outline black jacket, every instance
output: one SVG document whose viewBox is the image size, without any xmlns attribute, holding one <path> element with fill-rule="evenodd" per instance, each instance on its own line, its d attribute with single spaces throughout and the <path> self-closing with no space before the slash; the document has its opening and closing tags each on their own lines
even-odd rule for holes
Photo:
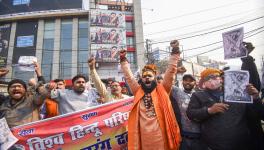
<svg viewBox="0 0 264 150">
<path fill-rule="evenodd" d="M 253 84 L 254 87 L 258 89 L 258 91 L 260 91 L 261 85 L 260 79 L 257 69 L 255 62 L 254 63 L 255 59 L 252 56 L 248 55 L 247 57 L 243 58 L 241 58 L 242 62 L 241 70 L 246 70 L 248 71 L 250 76 L 249 83 Z"/>
<path fill-rule="evenodd" d="M 264 109 L 264 106 L 261 107 L 263 108 L 257 108 L 250 105 L 247 106 L 249 106 L 248 109 L 247 117 L 249 130 L 250 130 L 252 143 L 255 143 L 251 146 L 252 148 L 252 150 L 264 150 L 264 133 L 261 126 L 261 118 L 262 120 L 264 119 L 262 115 L 262 109 Z M 252 56 L 248 55 L 248 57 L 242 58 L 241 57 L 242 63 L 241 69 L 249 71 L 250 79 L 249 77 L 249 82 L 256 88 L 257 88 L 259 92 L 261 88 L 261 83 L 257 69 L 254 58 Z"/>
<path fill-rule="evenodd" d="M 207 110 L 210 107 L 215 103 L 219 103 L 220 97 L 216 97 L 216 96 L 212 94 L 212 91 L 199 91 L 194 93 L 193 92 L 187 111 L 187 116 L 192 120 L 199 122 L 201 125 L 201 137 L 203 142 L 209 147 L 213 150 L 236 150 L 240 149 L 247 150 L 248 145 L 248 139 L 249 133 L 247 125 L 246 114 L 246 104 L 233 103 L 229 103 L 229 108 L 226 112 L 212 115 L 209 114 Z"/>
</svg>

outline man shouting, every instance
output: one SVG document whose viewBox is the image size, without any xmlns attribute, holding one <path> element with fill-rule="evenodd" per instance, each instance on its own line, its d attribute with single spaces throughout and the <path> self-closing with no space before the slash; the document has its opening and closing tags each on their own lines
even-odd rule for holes
<svg viewBox="0 0 264 150">
<path fill-rule="evenodd" d="M 125 78 L 128 84 L 131 89 L 134 96 L 134 102 L 133 107 L 130 113 L 128 124 L 128 150 L 177 150 L 181 141 L 180 132 L 170 101 L 169 96 L 175 75 L 177 71 L 177 63 L 180 58 L 180 53 L 177 51 L 173 51 L 169 59 L 168 67 L 164 76 L 164 79 L 162 83 L 157 83 L 156 78 L 157 69 L 155 65 L 151 64 L 146 65 L 142 70 L 141 80 L 137 81 L 134 77 L 130 69 L 128 62 L 126 58 L 126 51 L 120 51 L 120 57 L 121 67 L 124 73 Z"/>
</svg>

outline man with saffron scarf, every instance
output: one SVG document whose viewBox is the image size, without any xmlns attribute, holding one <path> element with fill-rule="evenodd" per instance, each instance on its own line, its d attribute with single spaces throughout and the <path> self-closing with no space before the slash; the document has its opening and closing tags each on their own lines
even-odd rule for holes
<svg viewBox="0 0 264 150">
<path fill-rule="evenodd" d="M 178 41 L 174 41 L 176 46 L 173 48 L 172 53 L 169 59 L 168 67 L 164 76 L 164 79 L 162 83 L 157 83 L 156 78 L 157 69 L 155 65 L 150 64 L 145 66 L 142 70 L 142 76 L 139 82 L 134 78 L 133 74 L 130 69 L 128 62 L 126 58 L 126 51 L 120 51 L 120 57 L 121 67 L 124 73 L 125 78 L 128 84 L 131 89 L 134 96 L 134 103 L 130 115 L 128 123 L 128 150 L 178 150 L 180 143 L 181 139 L 180 132 L 170 101 L 169 96 L 174 79 L 175 75 L 177 72 L 177 64 L 180 58 L 180 54 L 178 46 L 179 45 Z"/>
</svg>

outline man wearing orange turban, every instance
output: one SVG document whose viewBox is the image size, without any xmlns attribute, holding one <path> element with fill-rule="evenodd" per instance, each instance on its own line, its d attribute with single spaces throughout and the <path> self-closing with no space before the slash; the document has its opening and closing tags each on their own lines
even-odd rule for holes
<svg viewBox="0 0 264 150">
<path fill-rule="evenodd" d="M 180 53 L 177 51 L 173 51 L 169 59 L 169 64 L 162 83 L 157 83 L 156 78 L 157 70 L 156 66 L 151 64 L 147 65 L 143 68 L 141 78 L 139 82 L 135 79 L 129 67 L 126 57 L 126 51 L 121 51 L 120 54 L 121 67 L 124 73 L 125 78 L 128 84 L 131 89 L 134 96 L 134 103 L 132 109 L 130 113 L 128 124 L 128 150 L 178 150 L 180 143 L 181 139 L 180 132 L 170 101 L 169 96 L 176 72 L 177 72 L 177 63 L 180 58 Z"/>
</svg>

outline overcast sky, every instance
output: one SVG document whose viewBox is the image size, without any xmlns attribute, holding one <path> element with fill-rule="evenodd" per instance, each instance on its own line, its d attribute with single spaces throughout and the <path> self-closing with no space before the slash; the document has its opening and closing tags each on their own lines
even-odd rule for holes
<svg viewBox="0 0 264 150">
<path fill-rule="evenodd" d="M 220 61 L 224 61 L 223 48 L 212 51 L 212 50 L 222 46 L 222 33 L 234 29 L 241 27 L 244 27 L 245 37 L 250 36 L 243 41 L 251 41 L 256 48 L 252 53 L 252 57 L 255 57 L 257 66 L 260 68 L 262 55 L 264 58 L 264 0 L 185 0 L 141 0 L 143 17 L 144 37 L 153 41 L 152 43 L 159 43 L 157 44 L 153 44 L 153 48 L 158 47 L 162 49 L 169 45 L 169 41 L 173 39 L 181 39 L 180 42 L 184 50 L 188 50 L 183 53 L 186 58 L 195 59 L 191 57 L 204 52 L 211 51 L 210 53 L 201 54 L 208 56 L 212 59 Z M 241 65 L 240 58 L 226 61 L 231 65 Z M 197 48 L 193 50 L 189 50 L 188 49 Z"/>
</svg>

